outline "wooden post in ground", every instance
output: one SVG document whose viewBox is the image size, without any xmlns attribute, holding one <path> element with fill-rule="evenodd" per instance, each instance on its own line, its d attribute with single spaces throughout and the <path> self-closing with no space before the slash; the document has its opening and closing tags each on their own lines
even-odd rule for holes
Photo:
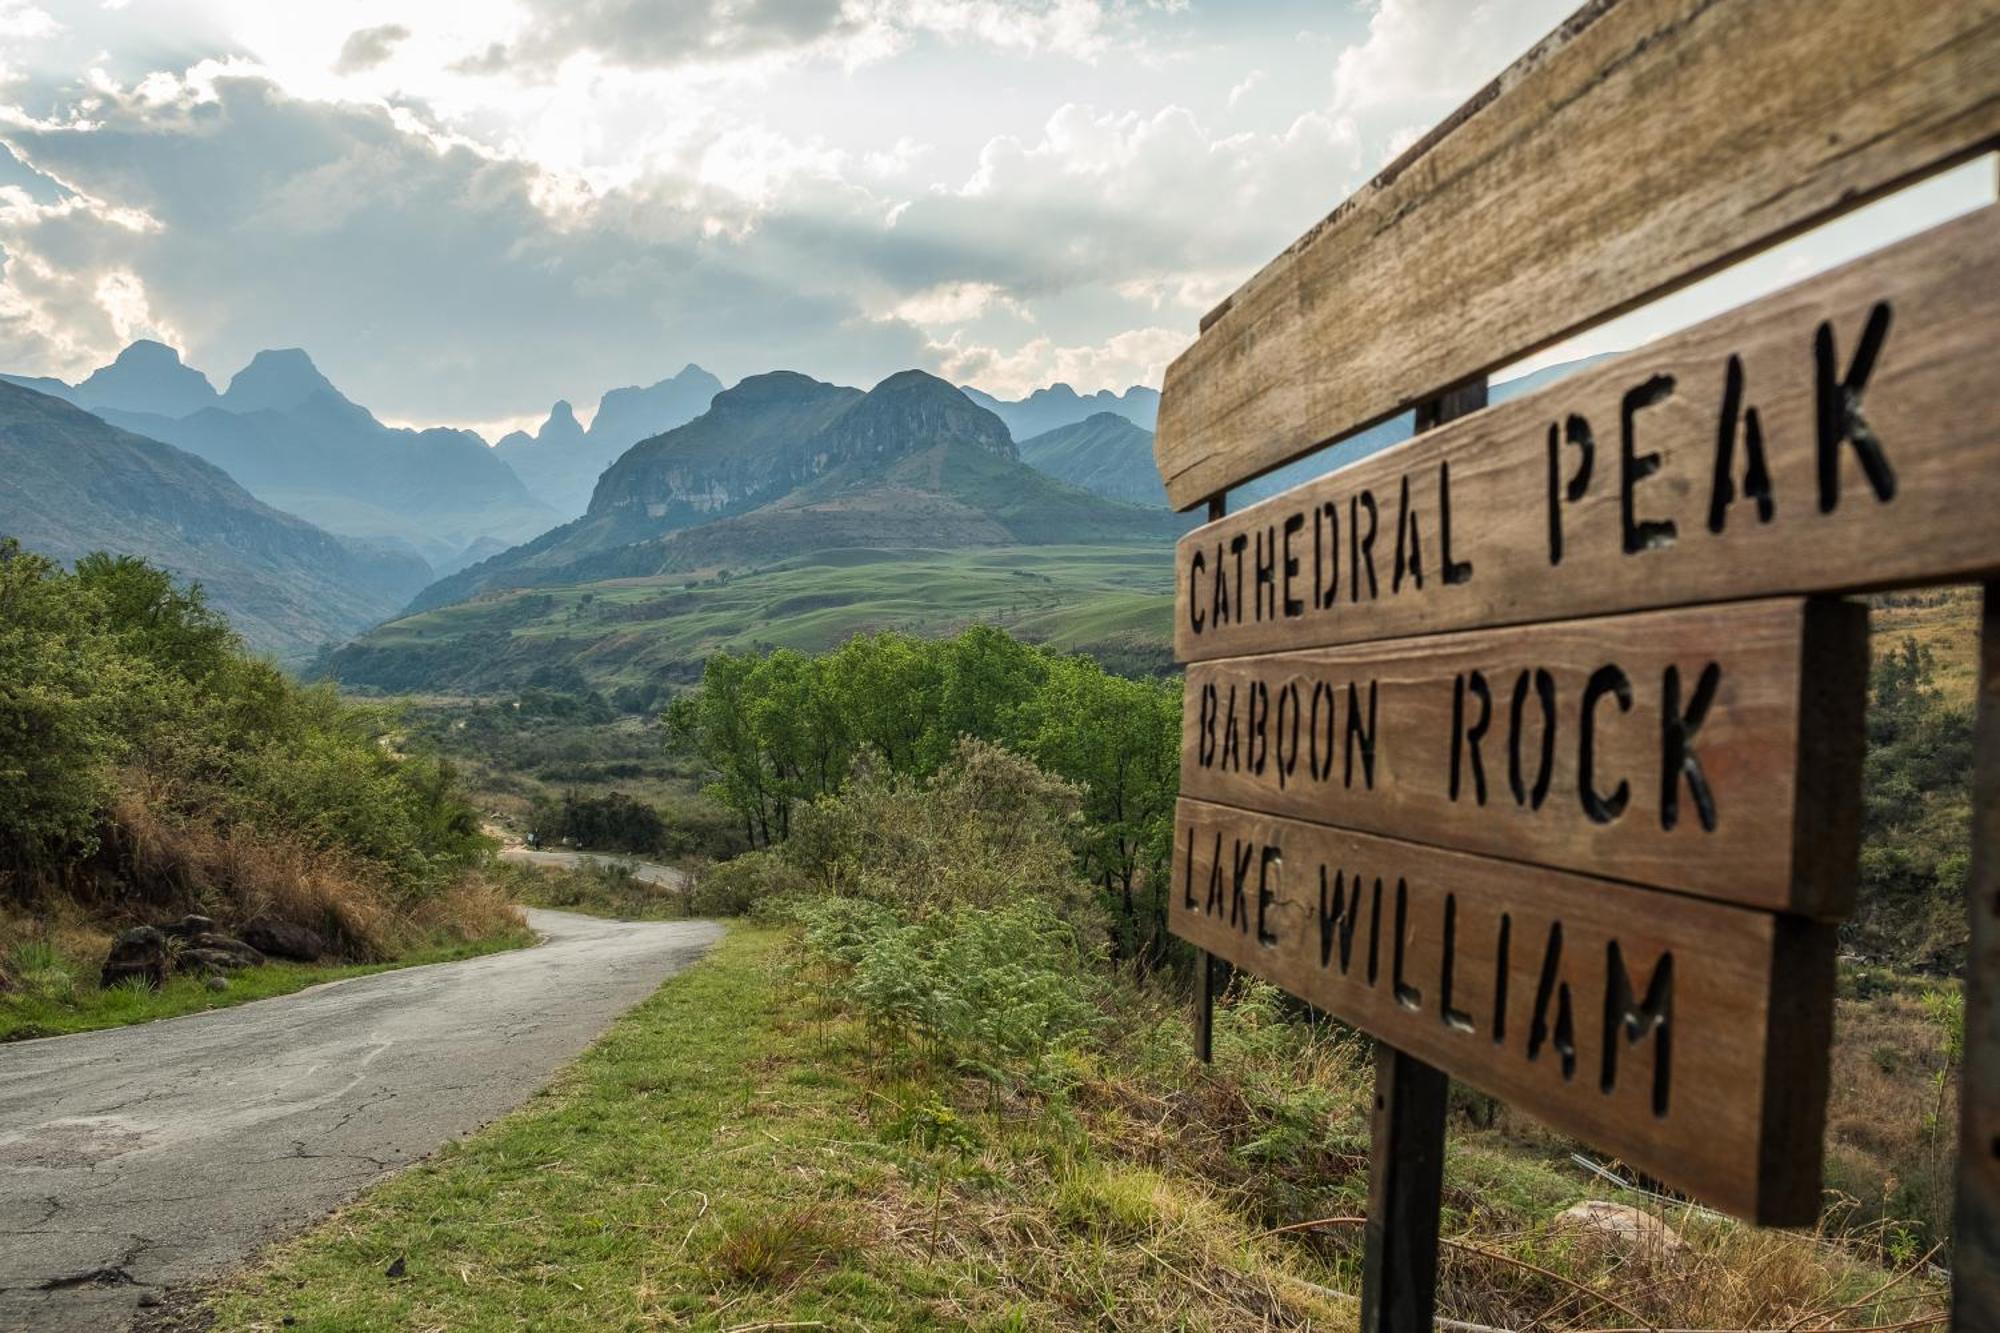
<svg viewBox="0 0 2000 1333">
<path fill-rule="evenodd" d="M 1197 1056 L 1205 1064 L 1213 1061 L 1213 1021 L 1217 960 L 1206 950 L 1197 950 L 1198 983 L 1197 1002 L 1198 1009 L 1196 1034 Z M 1218 493 L 1207 501 L 1207 520 L 1212 523 L 1226 516 L 1226 494 Z"/>
<path fill-rule="evenodd" d="M 1440 1070 L 1387 1044 L 1377 1044 L 1368 1215 L 1365 1231 L 1360 1333 L 1431 1333 L 1433 1325 L 1449 1078 Z M 1415 429 L 1420 433 L 1487 405 L 1484 377 L 1464 383 L 1416 406 Z"/>
<path fill-rule="evenodd" d="M 1964 1002 L 1965 1044 L 1961 1083 L 1961 1135 L 1954 1239 L 1952 1328 L 1958 1333 L 2000 1329 L 2000 581 L 1985 586 L 1981 636 L 1973 786 L 1972 866 L 1968 889 L 1969 943 Z"/>
</svg>

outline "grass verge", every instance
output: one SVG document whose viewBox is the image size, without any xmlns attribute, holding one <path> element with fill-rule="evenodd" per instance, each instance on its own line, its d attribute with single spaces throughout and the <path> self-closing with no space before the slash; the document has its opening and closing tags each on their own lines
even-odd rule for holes
<svg viewBox="0 0 2000 1333">
<path fill-rule="evenodd" d="M 176 976 L 158 993 L 136 984 L 104 989 L 52 951 L 16 950 L 31 963 L 43 966 L 22 969 L 22 992 L 0 995 L 0 1043 L 92 1031 L 207 1011 L 292 993 L 314 985 L 395 969 L 461 960 L 533 944 L 536 936 L 524 926 L 481 939 L 443 941 L 411 951 L 390 962 L 320 965 L 274 962 L 230 974 L 226 991 L 211 991 L 198 977 Z"/>
<path fill-rule="evenodd" d="M 1300 1285 L 1276 1252 L 1202 1190 L 1149 1171 L 1095 1162 L 1084 1127 L 1066 1112 L 962 1116 L 924 1088 L 876 1082 L 843 1031 L 810 1020 L 780 976 L 781 935 L 740 927 L 702 964 L 673 980 L 519 1113 L 381 1187 L 214 1296 L 217 1329 L 533 1328 L 836 1328 L 1261 1327 L 1239 1303 L 1328 1319 L 1345 1303 Z M 1137 1308 L 1186 1318 L 1133 1323 Z"/>
<path fill-rule="evenodd" d="M 706 961 L 670 982 L 519 1112 L 382 1186 L 209 1294 L 200 1315 L 220 1329 L 692 1329 L 1246 1330 L 1352 1328 L 1359 1230 L 1341 1225 L 1272 1234 L 1283 1223 L 1353 1215 L 1365 1188 L 1359 1106 L 1318 1102 L 1296 1125 L 1271 1112 L 1258 1049 L 1278 1030 L 1256 1003 L 1219 1015 L 1218 1065 L 1202 1073 L 1177 1046 L 1152 1067 L 1180 1069 L 1179 1087 L 1155 1086 L 1086 1051 L 1065 1056 L 1064 1093 L 998 1084 L 889 1057 L 866 1026 L 829 1003 L 778 932 L 739 926 Z M 1447 1177 L 1448 1232 L 1441 1296 L 1448 1312 L 1508 1327 L 1593 1328 L 1630 1323 L 1620 1303 L 1695 1317 L 1698 1327 L 1743 1328 L 1749 1311 L 1819 1329 L 1893 1323 L 1937 1302 L 1937 1283 L 1854 1261 L 1826 1239 L 1762 1232 L 1671 1207 L 1649 1244 L 1551 1225 L 1551 1217 L 1592 1190 L 1509 1135 L 1456 1132 Z M 1283 1200 L 1269 1187 L 1272 1172 L 1318 1183 Z M 1335 1045 L 1319 1053 L 1330 1068 L 1352 1054 Z M 1303 1154 L 1309 1173 L 1277 1167 Z"/>
</svg>

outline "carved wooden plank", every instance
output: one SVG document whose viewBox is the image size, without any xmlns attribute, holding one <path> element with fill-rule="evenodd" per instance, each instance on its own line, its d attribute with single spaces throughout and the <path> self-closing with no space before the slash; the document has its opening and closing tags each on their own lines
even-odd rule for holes
<svg viewBox="0 0 2000 1333">
<path fill-rule="evenodd" d="M 1174 932 L 1435 1066 L 1607 1151 L 1719 1208 L 1767 1224 L 1805 1224 L 1816 1218 L 1833 988 L 1833 929 L 1821 923 L 1182 799 L 1178 808 L 1170 923 Z"/>
<path fill-rule="evenodd" d="M 1482 374 L 1991 143 L 2000 127 L 2000 0 L 1595 0 L 1265 268 L 1206 320 L 1201 338 L 1168 369 L 1155 452 L 1172 503 L 1183 509 L 1475 374 Z"/>
<path fill-rule="evenodd" d="M 2000 573 L 2000 422 L 1985 391 L 2000 330 L 2000 209 L 1991 207 L 1528 396 L 1475 414 L 1192 532 L 1178 546 L 1176 651 L 1185 661 L 1729 599 L 1928 583 Z"/>
<path fill-rule="evenodd" d="M 1181 792 L 1218 803 L 1664 887 L 1751 906 L 1838 919 L 1851 910 L 1859 834 L 1859 795 L 1868 663 L 1866 609 L 1856 602 L 1786 600 L 1676 610 L 1198 663 L 1187 672 Z"/>
</svg>

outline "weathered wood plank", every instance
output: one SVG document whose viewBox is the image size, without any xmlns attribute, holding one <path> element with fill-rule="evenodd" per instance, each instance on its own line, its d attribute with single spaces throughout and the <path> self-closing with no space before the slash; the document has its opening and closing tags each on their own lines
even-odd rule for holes
<svg viewBox="0 0 2000 1333">
<path fill-rule="evenodd" d="M 1200 339 L 1168 369 L 1155 452 L 1171 501 L 1181 509 L 1394 413 L 1462 379 L 1484 373 L 1990 144 L 2000 133 L 2000 0 L 1595 0 L 1258 274 L 1206 320 Z"/>
<path fill-rule="evenodd" d="M 1866 609 L 1856 602 L 1790 600 L 1713 606 L 1196 663 L 1186 673 L 1181 794 L 1237 807 L 1680 890 L 1749 906 L 1838 919 L 1851 910 L 1856 861 L 1868 659 Z"/>
<path fill-rule="evenodd" d="M 1174 933 L 1273 982 L 1387 1042 L 1722 1209 L 1768 1224 L 1804 1224 L 1816 1218 L 1833 985 L 1833 929 L 1810 921 L 1182 799 L 1179 803 L 1170 920 Z"/>
<path fill-rule="evenodd" d="M 2000 330 L 2000 208 L 1991 207 L 1525 397 L 1475 414 L 1189 533 L 1178 546 L 1176 651 L 1192 660 L 1741 598 L 1904 585 L 2000 573 L 2000 420 L 1986 391 Z"/>
<path fill-rule="evenodd" d="M 1961 1333 L 2000 1328 L 2000 582 L 1988 583 L 1984 593 L 1973 797 L 1972 866 L 1966 893 L 1970 927 L 1965 996 L 1965 1055 L 1961 1083 L 1961 1114 L 1954 1242 L 1952 1330 Z"/>
</svg>

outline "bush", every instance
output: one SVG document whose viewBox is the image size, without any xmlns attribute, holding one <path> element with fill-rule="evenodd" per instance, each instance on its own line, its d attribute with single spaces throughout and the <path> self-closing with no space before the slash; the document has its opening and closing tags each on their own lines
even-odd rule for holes
<svg viewBox="0 0 2000 1333">
<path fill-rule="evenodd" d="M 1065 783 L 1079 820 L 1067 839 L 1074 868 L 1102 891 L 1117 917 L 1112 939 L 1116 954 L 1155 964 L 1167 957 L 1165 876 L 1178 778 L 1181 693 L 1176 682 L 1124 680 L 1089 658 L 1048 654 L 987 626 L 974 626 L 953 639 L 938 641 L 891 633 L 856 636 L 831 653 L 811 656 L 783 649 L 761 657 L 722 653 L 708 659 L 700 687 L 672 702 L 663 715 L 671 742 L 708 771 L 708 797 L 736 814 L 745 840 L 768 848 L 810 829 L 800 827 L 824 816 L 815 804 L 842 793 L 857 770 L 877 780 L 883 790 L 922 782 L 957 762 L 958 744 L 968 736 L 1005 749 Z M 886 830 L 874 853 L 894 850 L 894 830 Z"/>
<path fill-rule="evenodd" d="M 53 890 L 128 917 L 180 907 L 240 918 L 260 911 L 288 913 L 328 935 L 357 957 L 379 956 L 387 944 L 375 917 L 420 903 L 456 884 L 487 844 L 449 766 L 430 757 L 397 755 L 385 742 L 391 715 L 344 702 L 329 687 L 303 688 L 245 649 L 200 593 L 140 560 L 93 555 L 78 561 L 74 572 L 0 542 L 0 895 L 23 903 Z"/>
<path fill-rule="evenodd" d="M 728 861 L 704 866 L 693 873 L 685 901 L 688 915 L 706 917 L 780 914 L 784 903 L 801 889 L 803 881 L 797 870 L 783 858 L 771 852 L 747 852 Z"/>
<path fill-rule="evenodd" d="M 559 803 L 539 805 L 530 818 L 530 832 L 545 846 L 568 843 L 579 847 L 654 856 L 667 850 L 670 840 L 668 826 L 656 808 L 617 791 L 601 797 L 584 797 L 572 792 L 565 795 Z"/>
</svg>

